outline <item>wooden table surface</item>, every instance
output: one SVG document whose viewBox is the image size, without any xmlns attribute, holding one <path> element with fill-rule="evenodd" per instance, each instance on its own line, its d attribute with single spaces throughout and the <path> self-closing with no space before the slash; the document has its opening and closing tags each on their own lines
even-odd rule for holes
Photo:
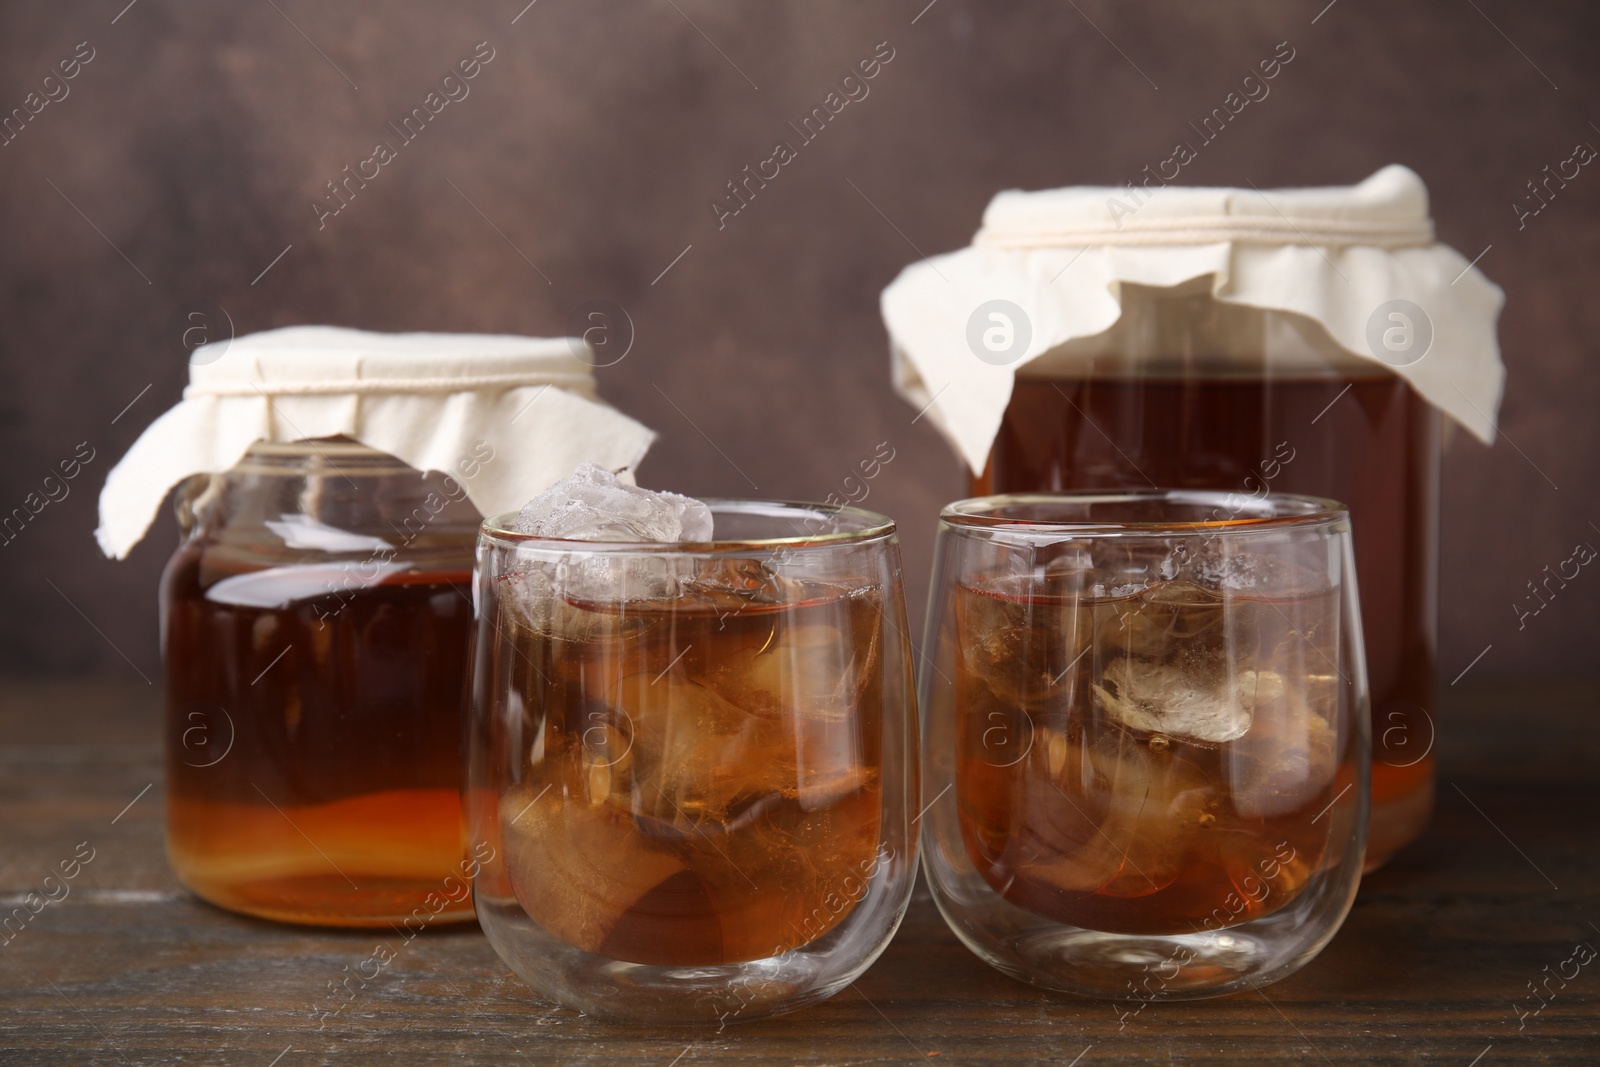
<svg viewBox="0 0 1600 1067">
<path fill-rule="evenodd" d="M 894 1063 L 1431 1064 L 1488 1067 L 1511 1062 L 1600 1065 L 1600 959 L 1572 971 L 1577 946 L 1600 944 L 1600 687 L 1504 685 L 1449 690 L 1437 751 L 1441 765 L 1439 809 L 1428 837 L 1366 881 L 1343 930 L 1316 961 L 1266 991 L 1195 1003 L 1153 1004 L 1122 1022 L 1110 1003 L 1048 995 L 989 970 L 948 933 L 922 888 L 892 947 L 852 988 L 803 1013 L 714 1032 L 618 1028 L 540 1002 L 503 966 L 475 927 L 427 930 L 341 1013 L 324 1021 L 329 985 L 371 954 L 380 934 L 280 927 L 203 905 L 180 888 L 164 862 L 156 690 L 141 684 L 12 682 L 0 684 L 0 908 L 6 914 L 85 841 L 94 852 L 63 899 L 42 909 L 0 949 L 0 1064 L 231 1064 L 288 1067 L 317 1063 L 627 1063 L 690 1066 L 701 1063 L 845 1064 Z"/>
</svg>

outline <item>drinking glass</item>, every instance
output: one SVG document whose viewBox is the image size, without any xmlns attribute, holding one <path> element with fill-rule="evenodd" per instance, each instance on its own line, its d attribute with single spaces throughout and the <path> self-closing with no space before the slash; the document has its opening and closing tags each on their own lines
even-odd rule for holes
<svg viewBox="0 0 1600 1067">
<path fill-rule="evenodd" d="M 1362 868 L 1369 771 L 1368 701 L 1348 514 L 1336 502 L 1299 496 L 1157 491 L 1000 496 L 960 501 L 942 511 L 920 688 L 925 759 L 924 864 L 934 898 L 955 934 L 981 958 L 1009 975 L 1046 988 L 1137 1002 L 1218 995 L 1284 977 L 1309 961 L 1335 933 L 1354 897 Z"/>
<path fill-rule="evenodd" d="M 476 582 L 477 614 L 464 798 L 478 917 L 496 951 L 536 992 L 569 1007 L 623 1021 L 721 1022 L 787 1011 L 825 998 L 853 980 L 881 953 L 901 920 L 914 882 L 916 839 L 911 824 L 919 791 L 913 691 L 895 526 L 883 516 L 851 508 L 769 502 L 709 501 L 718 539 L 708 543 L 638 544 L 541 539 L 513 532 L 508 515 L 486 521 L 480 534 Z"/>
</svg>

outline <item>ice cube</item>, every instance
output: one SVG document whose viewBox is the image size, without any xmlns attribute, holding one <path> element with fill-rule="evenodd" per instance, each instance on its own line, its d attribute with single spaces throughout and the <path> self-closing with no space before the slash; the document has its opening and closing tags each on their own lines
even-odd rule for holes
<svg viewBox="0 0 1600 1067">
<path fill-rule="evenodd" d="M 1125 583 L 1119 582 L 1117 574 L 1108 569 L 1095 566 L 1085 551 L 1078 555 L 1064 555 L 1053 560 L 1044 567 L 1041 575 L 1043 582 L 1040 592 L 1050 596 L 1075 597 L 1102 597 L 1118 595 L 1112 592 Z"/>
<path fill-rule="evenodd" d="M 1203 843 L 1204 816 L 1216 807 L 1216 795 L 1193 760 L 1176 750 L 1154 751 L 1126 730 L 1111 726 L 1081 747 L 1065 741 L 1061 759 L 1066 774 L 1056 782 L 1042 775 L 1030 775 L 1027 823 L 1019 836 L 1027 845 L 1018 853 L 1017 871 L 1023 878 L 1071 892 L 1136 897 L 1155 893 L 1175 881 L 1188 855 Z"/>
<path fill-rule="evenodd" d="M 1135 657 L 1164 658 L 1182 646 L 1201 647 L 1217 642 L 1224 635 L 1207 633 L 1228 622 L 1223 602 L 1218 595 L 1198 584 L 1185 581 L 1169 581 L 1152 586 L 1136 595 L 1102 602 L 1099 609 L 1099 641 Z"/>
<path fill-rule="evenodd" d="M 538 558 L 512 568 L 497 581 L 497 596 L 504 610 L 520 625 L 546 638 L 567 642 L 624 641 L 640 626 L 639 621 L 603 609 L 607 605 L 622 601 L 665 598 L 676 594 L 675 560 L 633 556 L 624 558 L 563 556 L 559 559 Z"/>
<path fill-rule="evenodd" d="M 1282 699 L 1283 679 L 1273 672 L 1242 671 L 1216 680 L 1178 667 L 1124 657 L 1110 664 L 1099 683 L 1091 685 L 1099 705 L 1112 720 L 1130 729 L 1182 741 L 1217 744 L 1240 738 L 1250 729 L 1256 704 Z"/>
<path fill-rule="evenodd" d="M 630 725 L 635 746 L 631 785 L 633 810 L 685 832 L 706 821 L 724 824 L 734 821 L 746 807 L 794 786 L 795 766 L 793 743 L 772 723 L 735 706 L 709 688 L 676 673 L 654 675 L 644 671 L 619 680 L 611 701 Z"/>
<path fill-rule="evenodd" d="M 780 575 L 775 565 L 765 559 L 742 557 L 715 557 L 696 560 L 692 577 L 686 577 L 683 590 L 715 611 L 720 620 L 754 609 L 800 599 L 797 583 Z"/>
<path fill-rule="evenodd" d="M 1098 774 L 1094 782 L 1107 788 L 1109 811 L 1102 836 L 1121 845 L 1121 863 L 1114 878 L 1099 888 L 1100 893 L 1118 896 L 1144 896 L 1168 885 L 1177 878 L 1189 857 L 1208 843 L 1210 836 L 1205 816 L 1221 808 L 1220 795 L 1187 752 L 1176 747 L 1160 750 L 1122 729 L 1112 728 L 1099 734 L 1090 748 L 1090 757 Z"/>
<path fill-rule="evenodd" d="M 1038 712 L 1044 703 L 1061 692 L 1067 667 L 1076 662 L 1089 633 L 1084 614 L 1075 602 L 1028 598 L 1012 590 L 1027 590 L 1022 583 L 997 583 L 958 598 L 956 605 L 960 650 L 965 670 L 982 681 L 994 696 L 1005 705 Z"/>
<path fill-rule="evenodd" d="M 877 633 L 869 634 L 863 648 L 852 649 L 852 633 L 831 623 L 838 621 L 787 624 L 781 616 L 773 615 L 773 634 L 762 646 L 740 648 L 710 668 L 718 691 L 745 711 L 773 719 L 788 712 L 801 718 L 841 722 L 855 710 L 862 683 L 873 675 L 877 653 Z"/>
<path fill-rule="evenodd" d="M 529 501 L 511 527 L 519 533 L 577 541 L 645 542 L 710 541 L 713 522 L 705 503 L 673 493 L 653 493 L 586 461 L 571 475 Z M 659 600 L 677 595 L 684 580 L 693 575 L 696 561 L 669 553 L 575 552 L 552 558 L 546 550 L 531 550 L 525 564 L 511 572 L 502 586 L 511 609 L 536 631 L 579 640 L 585 635 L 562 621 L 584 621 L 581 611 L 574 617 L 570 605 L 603 605 L 630 600 Z"/>
<path fill-rule="evenodd" d="M 713 537 L 712 518 L 705 503 L 677 494 L 640 489 L 629 480 L 590 463 L 582 463 L 572 476 L 550 487 L 526 505 L 511 526 L 517 532 L 539 537 L 606 542 L 703 542 Z M 682 582 L 695 573 L 695 559 L 668 554 L 576 552 L 554 559 L 538 552 L 511 573 L 504 587 L 512 607 L 531 627 L 550 633 L 554 619 L 567 614 L 557 602 L 599 604 L 677 596 Z"/>
<path fill-rule="evenodd" d="M 1197 582 L 1220 593 L 1267 595 L 1280 599 L 1328 592 L 1327 574 L 1304 566 L 1295 561 L 1262 552 L 1245 552 L 1224 544 L 1216 544 L 1197 556 L 1189 570 Z"/>
<path fill-rule="evenodd" d="M 512 527 L 518 532 L 539 537 L 579 540 L 648 542 L 709 541 L 712 537 L 712 517 L 705 503 L 678 494 L 644 489 L 593 463 L 584 462 L 567 478 L 549 487 L 523 507 Z"/>
<path fill-rule="evenodd" d="M 850 914 L 878 870 L 878 793 L 866 787 L 830 808 L 796 820 L 791 814 L 774 819 L 757 804 L 732 825 L 665 823 L 609 803 L 594 806 L 570 795 L 566 788 L 537 787 L 531 782 L 508 791 L 499 806 L 511 886 L 524 911 L 547 931 L 581 950 L 620 960 L 672 967 L 732 963 L 765 958 L 821 937 Z"/>
<path fill-rule="evenodd" d="M 686 871 L 684 859 L 639 833 L 632 819 L 612 807 L 568 802 L 564 790 L 526 786 L 507 793 L 501 803 L 501 816 L 512 883 L 518 899 L 531 918 L 560 939 L 589 952 L 599 952 L 621 918 L 658 887 Z"/>
<path fill-rule="evenodd" d="M 1257 708 L 1252 727 L 1244 738 L 1229 746 L 1227 763 L 1235 805 L 1242 816 L 1253 817 L 1275 816 L 1306 808 L 1331 791 L 1337 769 L 1335 754 L 1336 733 L 1326 718 L 1296 692 L 1291 698 Z"/>
</svg>

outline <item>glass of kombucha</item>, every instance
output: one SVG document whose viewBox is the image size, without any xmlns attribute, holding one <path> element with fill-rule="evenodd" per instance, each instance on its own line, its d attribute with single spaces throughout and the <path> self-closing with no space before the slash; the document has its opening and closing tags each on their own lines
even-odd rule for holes
<svg viewBox="0 0 1600 1067">
<path fill-rule="evenodd" d="M 924 749 L 924 860 L 933 895 L 951 927 L 974 952 L 1007 974 L 1044 987 L 1131 1002 L 1210 996 L 1281 978 L 1308 962 L 1334 934 L 1352 902 L 1362 868 L 1369 766 L 1367 695 L 1348 515 L 1331 501 L 1284 495 L 1253 497 L 1199 491 L 995 496 L 952 504 L 942 512 L 921 688 Z"/>
<path fill-rule="evenodd" d="M 258 443 L 229 472 L 192 478 L 177 497 L 182 543 L 165 570 L 161 591 L 166 710 L 167 849 L 175 873 L 195 894 L 220 907 L 275 920 L 339 926 L 421 926 L 473 918 L 460 842 L 460 732 L 472 619 L 471 566 L 479 515 L 458 480 L 438 472 L 425 473 L 351 440 L 331 439 L 288 444 Z"/>
<path fill-rule="evenodd" d="M 914 709 L 897 542 L 891 521 L 851 508 L 713 500 L 716 542 L 641 544 L 538 539 L 512 531 L 509 516 L 485 523 L 479 542 L 475 643 L 464 804 L 472 853 L 484 859 L 473 886 L 479 920 L 498 953 L 537 993 L 565 1005 L 618 1020 L 715 1024 L 787 1011 L 827 997 L 858 976 L 883 950 L 902 917 L 914 881 L 918 769 Z"/>
</svg>

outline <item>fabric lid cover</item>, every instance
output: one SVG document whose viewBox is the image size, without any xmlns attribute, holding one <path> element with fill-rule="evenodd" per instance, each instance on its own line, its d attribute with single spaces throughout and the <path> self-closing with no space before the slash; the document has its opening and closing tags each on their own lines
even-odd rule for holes
<svg viewBox="0 0 1600 1067">
<path fill-rule="evenodd" d="M 190 382 L 181 402 L 150 425 L 110 473 L 100 496 L 97 539 L 108 557 L 124 558 L 145 534 L 170 489 L 189 476 L 232 469 L 256 441 L 287 442 L 343 435 L 398 458 L 419 471 L 443 471 L 459 478 L 469 499 L 484 516 L 515 510 L 587 459 L 612 469 L 637 465 L 655 438 L 653 432 L 598 400 L 585 342 L 577 339 L 468 334 L 387 334 L 325 326 L 297 326 L 256 333 L 196 349 L 191 357 Z M 468 479 L 459 472 L 473 466 L 478 474 Z"/>
<path fill-rule="evenodd" d="M 1318 322 L 1340 349 L 1404 377 L 1420 395 L 1486 443 L 1493 440 L 1504 375 L 1494 329 L 1504 294 L 1454 249 L 1434 242 L 1425 185 L 1409 168 L 1391 164 L 1355 186 L 1305 189 L 1072 187 L 1038 192 L 1004 191 L 993 198 L 971 247 L 912 263 L 883 291 L 880 305 L 890 338 L 895 388 L 942 432 L 976 474 L 984 468 L 1020 368 L 1049 352 L 1053 369 L 1072 357 L 1072 342 L 1102 334 L 1120 319 L 1122 283 L 1167 288 L 1209 277 L 1210 292 L 1219 301 L 1300 315 Z M 1018 356 L 1001 366 L 979 359 L 968 339 L 970 319 L 987 301 L 1007 299 L 1023 309 L 1031 337 Z M 1404 364 L 1379 357 L 1369 339 L 1374 321 L 1383 322 L 1384 305 L 1398 299 L 1422 309 L 1432 341 L 1421 357 Z"/>
</svg>

